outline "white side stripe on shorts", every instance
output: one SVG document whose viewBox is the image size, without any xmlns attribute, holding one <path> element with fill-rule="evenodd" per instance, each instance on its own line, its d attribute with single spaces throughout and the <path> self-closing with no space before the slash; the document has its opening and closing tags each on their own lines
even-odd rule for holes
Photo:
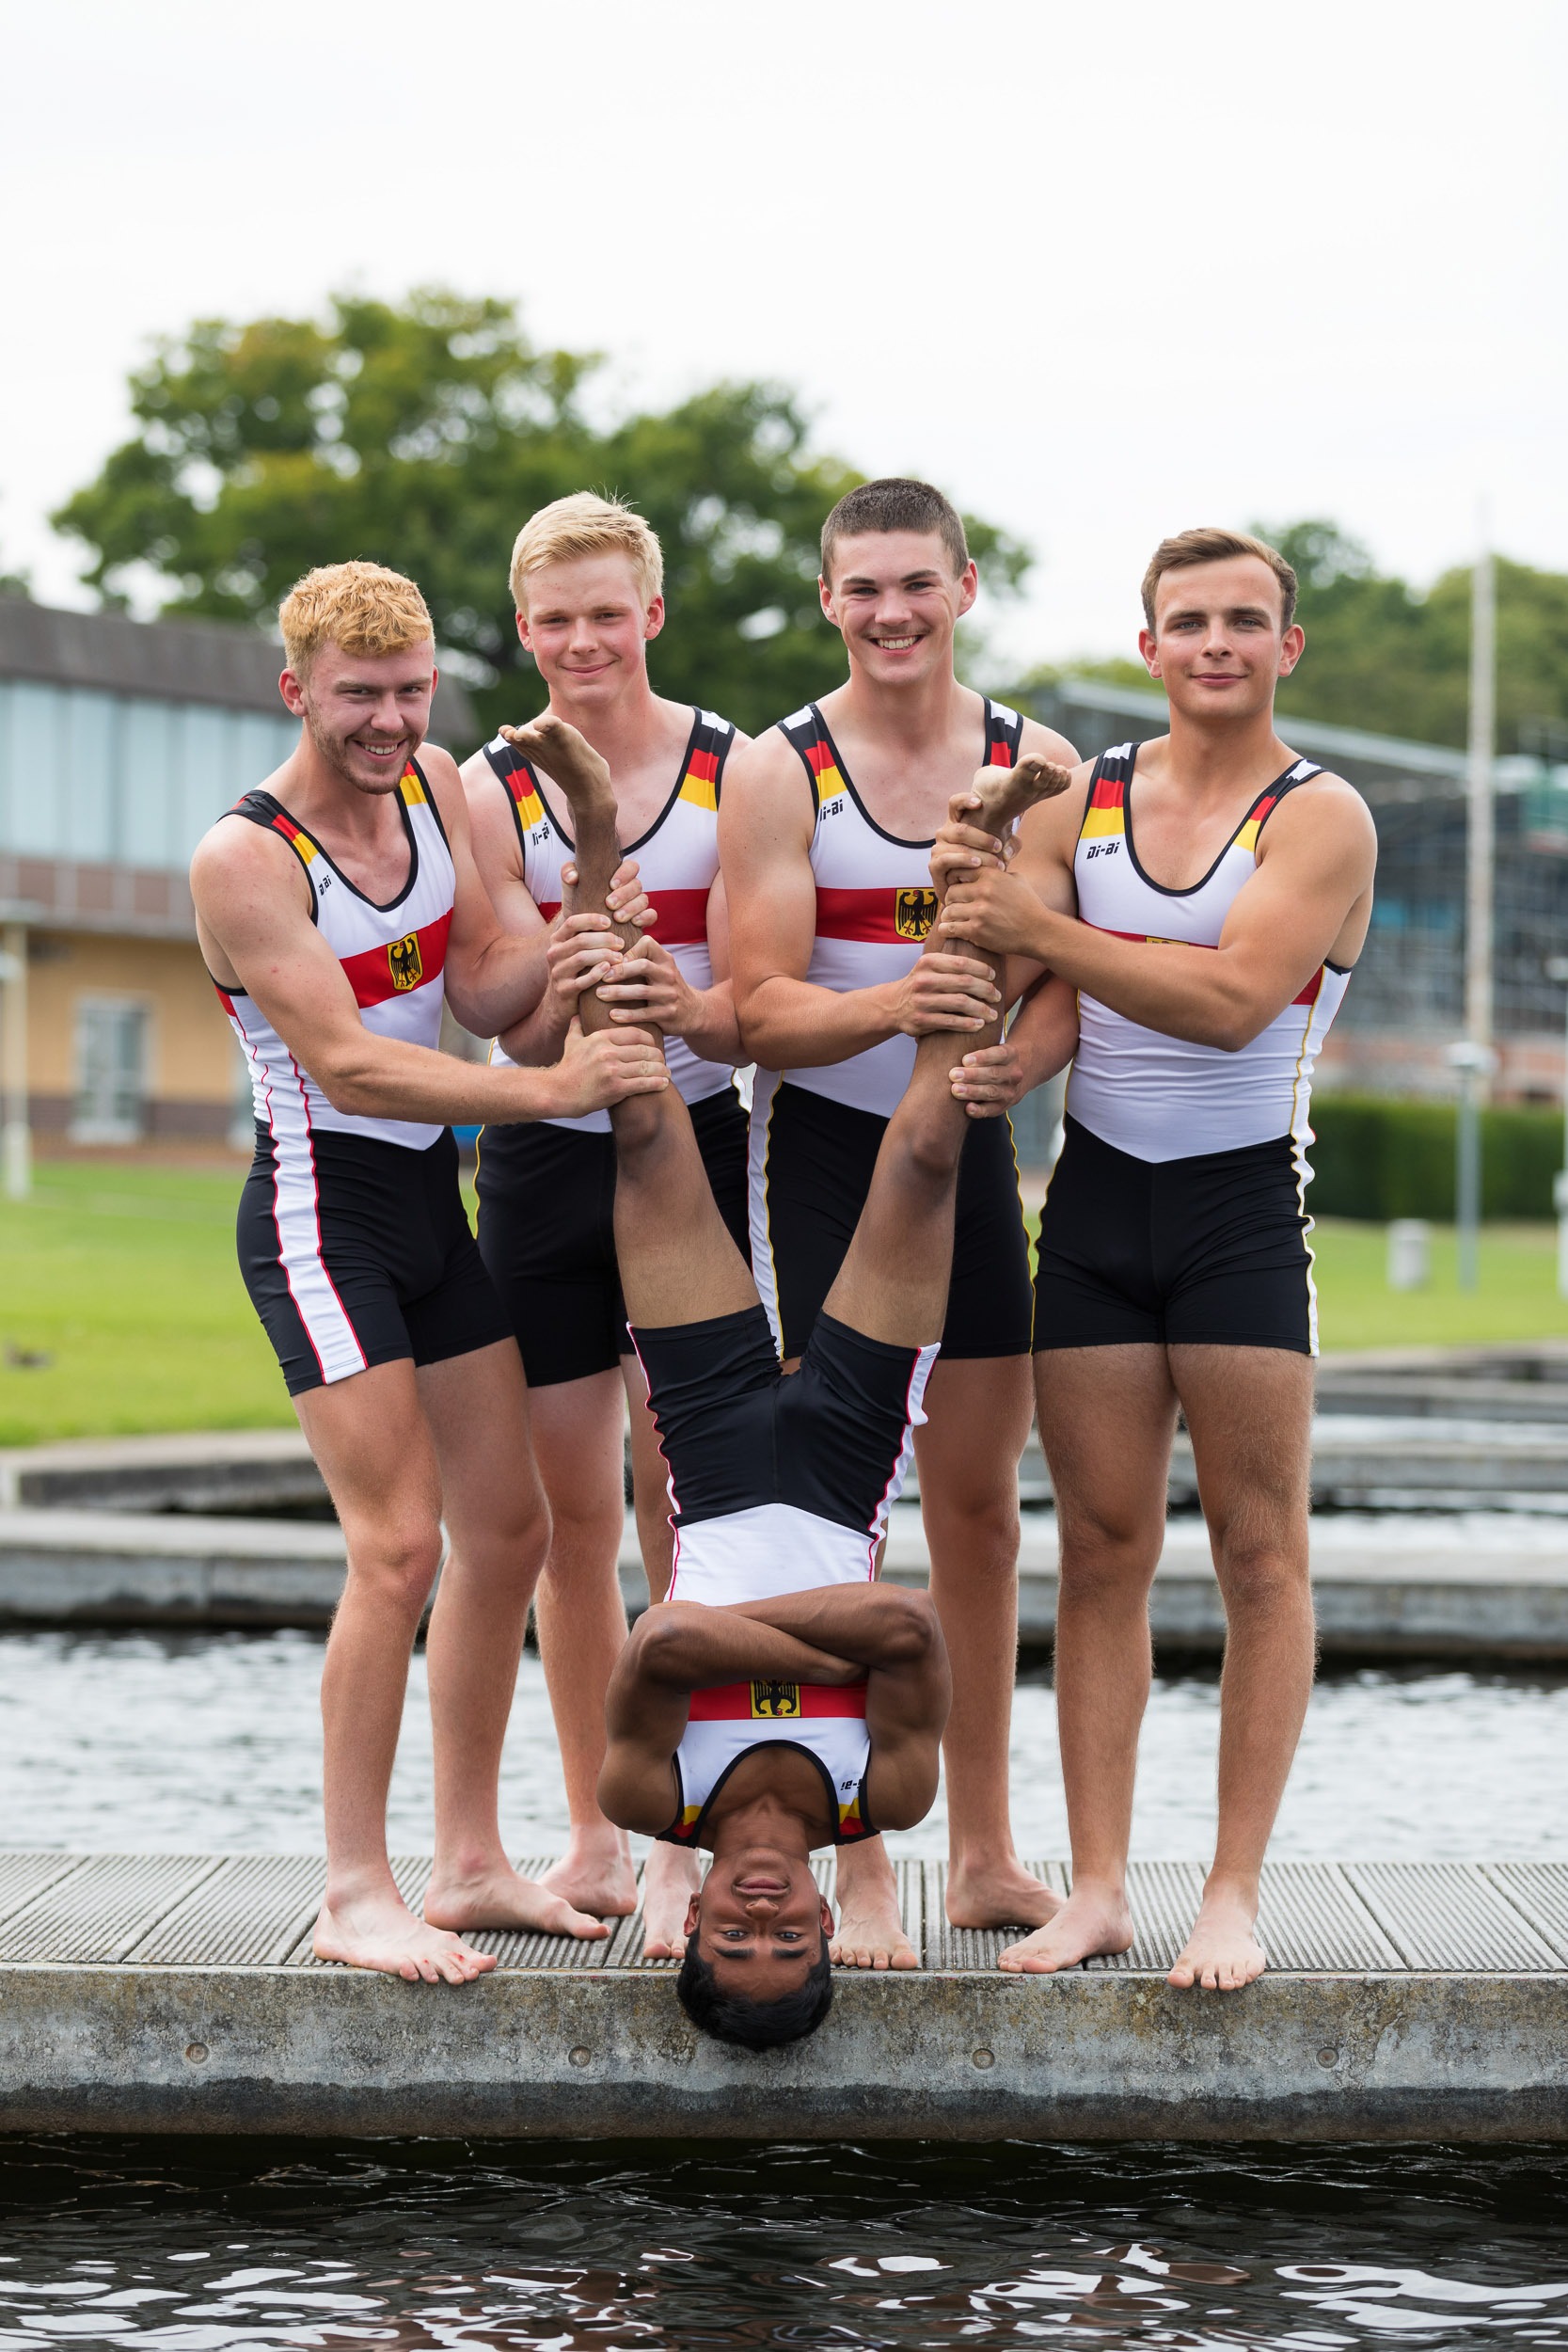
<svg viewBox="0 0 1568 2352">
<path fill-rule="evenodd" d="M 329 1384 L 366 1369 L 365 1356 L 324 1262 L 319 1216 L 319 1191 L 308 1101 L 298 1069 L 291 1060 L 293 1086 L 276 1080 L 267 1088 L 267 1116 L 275 1152 L 275 1216 L 281 1263 L 294 1304 L 320 1365 L 324 1381 Z"/>
</svg>

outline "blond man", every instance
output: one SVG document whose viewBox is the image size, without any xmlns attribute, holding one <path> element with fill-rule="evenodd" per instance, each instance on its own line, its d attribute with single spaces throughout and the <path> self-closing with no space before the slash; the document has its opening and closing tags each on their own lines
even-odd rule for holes
<svg viewBox="0 0 1568 2352">
<path fill-rule="evenodd" d="M 201 950 L 250 1066 L 258 1145 L 238 1214 L 240 1266 L 344 1530 L 349 1567 L 322 1676 L 327 1882 L 314 1943 L 319 1957 L 428 1981 L 466 1982 L 495 1962 L 461 1940 L 465 1929 L 515 1927 L 601 1938 L 602 1926 L 511 1867 L 499 1840 L 497 1778 L 530 1597 L 548 1540 L 547 1513 L 531 1463 L 525 1381 L 514 1337 L 466 1222 L 449 1122 L 575 1116 L 667 1082 L 656 1049 L 633 1031 L 567 1039 L 553 1069 L 474 1069 L 436 1051 L 443 1001 L 467 1027 L 506 1035 L 537 1005 L 546 978 L 539 952 L 499 930 L 472 863 L 464 800 L 451 758 L 424 742 L 436 676 L 431 619 L 415 583 L 379 565 L 353 562 L 310 572 L 282 604 L 283 700 L 302 723 L 296 750 L 198 844 L 191 876 Z M 443 1510 L 453 1544 L 430 1622 L 427 1657 L 435 1741 L 436 1857 L 420 1919 L 409 1911 L 387 1860 L 385 1812 L 412 1645 L 441 1559 Z"/>
<path fill-rule="evenodd" d="M 1052 968 L 1058 1022 L 1081 1027 L 1067 1101 L 1066 1142 L 1041 1218 L 1034 1341 L 1039 1426 L 1055 1492 L 1061 1545 L 1055 1684 L 1074 1875 L 1069 1901 L 1053 1919 L 1001 1955 L 1004 1969 L 1048 1972 L 1132 1942 L 1125 1883 L 1139 1726 L 1151 1678 L 1148 1594 L 1163 1545 L 1169 1455 L 1179 1407 L 1185 1413 L 1227 1619 L 1215 1851 L 1198 1916 L 1170 1976 L 1174 1984 L 1232 1990 L 1266 1964 L 1255 1930 L 1261 1864 L 1304 1718 L 1315 1661 L 1307 1518 L 1316 1318 L 1305 1196 L 1312 1066 L 1369 930 L 1377 841 L 1368 809 L 1350 785 L 1294 754 L 1275 729 L 1274 691 L 1302 657 L 1294 573 L 1277 551 L 1244 534 L 1201 528 L 1162 542 L 1146 572 L 1140 653 L 1170 699 L 1169 735 L 1113 748 L 1078 771 L 1072 790 L 1026 816 L 1013 870 L 1000 871 L 993 834 L 946 827 L 933 868 L 950 881 L 942 935 Z"/>
<path fill-rule="evenodd" d="M 724 718 L 657 695 L 648 678 L 647 649 L 665 625 L 661 549 L 646 521 L 624 505 L 586 492 L 555 501 L 529 519 L 516 539 L 510 574 L 519 636 L 548 689 L 548 713 L 576 728 L 611 770 L 626 886 L 640 877 L 653 922 L 631 961 L 617 968 L 570 913 L 575 839 L 571 807 L 515 730 L 504 730 L 463 769 L 476 862 L 504 929 L 546 955 L 551 982 L 531 1021 L 496 1057 L 549 1062 L 558 1057 L 583 989 L 596 987 L 616 1027 L 645 1017 L 663 1030 L 671 1080 L 686 1103 L 710 1187 L 732 1238 L 746 1250 L 746 1121 L 732 1082 L 738 1051 L 717 834 L 719 800 L 736 731 Z M 562 1754 L 571 1822 L 569 1849 L 544 1882 L 579 1908 L 609 1915 L 629 1913 L 637 1894 L 627 1838 L 600 1811 L 595 1792 L 605 1747 L 604 1697 L 627 1632 L 616 1569 L 623 1522 L 623 1432 L 629 1399 L 637 1518 L 653 1597 L 667 1589 L 673 1553 L 665 1472 L 626 1318 L 612 1223 L 617 1161 L 608 1111 L 484 1132 L 479 1153 L 479 1245 L 515 1329 L 530 1384 L 535 1449 L 552 1515 L 551 1549 L 536 1599 L 538 1631 Z M 652 1857 L 643 1892 L 648 1955 L 678 1954 L 695 1876 L 694 1857 L 663 1847 Z"/>
</svg>

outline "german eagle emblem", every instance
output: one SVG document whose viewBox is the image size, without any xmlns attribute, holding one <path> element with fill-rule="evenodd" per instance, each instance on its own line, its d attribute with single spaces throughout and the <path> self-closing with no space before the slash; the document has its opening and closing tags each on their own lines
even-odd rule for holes
<svg viewBox="0 0 1568 2352">
<path fill-rule="evenodd" d="M 898 938 L 913 941 L 923 941 L 928 933 L 937 913 L 938 902 L 936 891 L 930 888 L 901 888 L 895 892 L 895 927 Z"/>
<path fill-rule="evenodd" d="M 419 986 L 423 977 L 421 958 L 418 935 L 411 933 L 392 943 L 388 949 L 390 976 L 393 988 L 400 993 L 409 991 Z"/>
</svg>

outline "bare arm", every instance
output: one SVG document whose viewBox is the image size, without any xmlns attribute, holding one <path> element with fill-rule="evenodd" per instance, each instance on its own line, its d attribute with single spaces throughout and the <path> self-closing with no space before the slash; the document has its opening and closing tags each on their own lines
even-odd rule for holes
<svg viewBox="0 0 1568 2352">
<path fill-rule="evenodd" d="M 741 1045 L 746 1055 L 771 1069 L 832 1065 L 899 1034 L 976 1031 L 993 1019 L 998 994 L 986 965 L 960 954 L 926 954 L 901 980 L 842 993 L 806 981 L 816 933 L 816 886 L 810 857 L 815 820 L 810 787 L 797 754 L 777 730 L 732 755 L 720 808 L 720 846 L 730 914 L 735 993 Z"/>
<path fill-rule="evenodd" d="M 1364 802 L 1342 779 L 1328 778 L 1293 793 L 1279 806 L 1259 838 L 1258 869 L 1236 896 L 1216 949 L 1179 943 L 1119 940 L 1044 906 L 1021 874 L 982 868 L 951 873 L 943 930 L 995 951 L 1031 956 L 1126 1017 L 1156 1031 L 1230 1052 L 1245 1046 L 1298 995 L 1325 959 L 1353 962 L 1366 934 L 1376 853 L 1375 832 Z"/>
<path fill-rule="evenodd" d="M 224 818 L 198 844 L 190 878 L 202 951 L 218 984 L 245 990 L 337 1109 L 347 1114 L 434 1122 L 516 1121 L 583 1114 L 634 1093 L 660 1090 L 662 1058 L 645 1036 L 577 1037 L 556 1070 L 526 1072 L 482 1068 L 410 1042 L 380 1036 L 363 1024 L 354 992 L 341 963 L 312 922 L 309 887 L 293 853 L 278 836 L 248 824 Z"/>
</svg>

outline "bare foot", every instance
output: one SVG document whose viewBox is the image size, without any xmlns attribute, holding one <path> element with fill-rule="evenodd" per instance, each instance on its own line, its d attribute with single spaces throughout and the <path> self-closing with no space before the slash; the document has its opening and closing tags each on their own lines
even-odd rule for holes
<svg viewBox="0 0 1568 2352">
<path fill-rule="evenodd" d="M 841 1965 L 883 1971 L 918 1969 L 922 1962 L 905 1933 L 895 1874 L 879 1840 L 874 1846 L 840 1851 L 838 1868 L 839 1920 L 836 1933 L 830 1941 L 831 1959 Z"/>
<path fill-rule="evenodd" d="M 1037 755 L 1026 755 L 1010 769 L 989 767 L 979 769 L 968 792 L 956 797 L 950 804 L 950 821 L 974 825 L 998 837 L 1005 835 L 1016 819 L 1030 808 L 1065 791 L 1071 782 L 1071 771 L 1051 764 Z"/>
<path fill-rule="evenodd" d="M 637 1907 L 635 1876 L 626 1836 L 607 1823 L 571 1830 L 566 1851 L 536 1883 L 579 1911 L 603 1918 L 626 1916 Z"/>
<path fill-rule="evenodd" d="M 685 1924 L 691 1899 L 701 1889 L 702 1874 L 700 1856 L 693 1850 L 655 1842 L 644 1865 L 642 1889 L 644 1926 L 643 1954 L 646 1959 L 682 1959 L 686 1948 Z"/>
<path fill-rule="evenodd" d="M 1124 1894 L 1085 1884 L 1074 1890 L 1048 1922 L 1000 1953 L 997 1965 L 1006 1973 L 1051 1973 L 1076 1965 L 1088 1958 L 1128 1951 L 1133 1940 L 1133 1922 Z"/>
<path fill-rule="evenodd" d="M 409 1981 L 466 1983 L 496 1966 L 495 1957 L 473 1950 L 453 1934 L 414 1917 L 390 1883 L 383 1892 L 341 1899 L 335 1906 L 324 1904 L 315 1927 L 312 1947 L 318 1959 L 400 1976 Z"/>
<path fill-rule="evenodd" d="M 525 727 L 502 726 L 500 735 L 531 762 L 543 770 L 563 793 L 576 818 L 607 811 L 613 821 L 616 804 L 610 771 L 606 761 L 569 723 L 548 711 Z"/>
<path fill-rule="evenodd" d="M 571 1936 L 580 1940 L 605 1940 L 610 1932 L 606 1927 L 540 1883 L 524 1878 L 504 1862 L 464 1877 L 434 1874 L 423 1903 L 423 1916 L 432 1926 L 460 1931 L 483 1929 L 520 1931 Z"/>
<path fill-rule="evenodd" d="M 1262 1975 L 1267 1959 L 1255 1934 L 1256 1902 L 1223 1889 L 1206 1890 L 1197 1919 L 1183 1950 L 1168 1974 L 1168 1982 L 1184 1989 L 1200 1983 L 1205 1989 L 1236 1990 Z"/>
<path fill-rule="evenodd" d="M 990 1930 L 1017 1926 L 1031 1928 L 1042 1925 L 1062 1908 L 1062 1899 L 1012 1857 L 990 1866 L 951 1865 L 947 1875 L 945 1907 L 949 1923 L 958 1928 Z"/>
</svg>

